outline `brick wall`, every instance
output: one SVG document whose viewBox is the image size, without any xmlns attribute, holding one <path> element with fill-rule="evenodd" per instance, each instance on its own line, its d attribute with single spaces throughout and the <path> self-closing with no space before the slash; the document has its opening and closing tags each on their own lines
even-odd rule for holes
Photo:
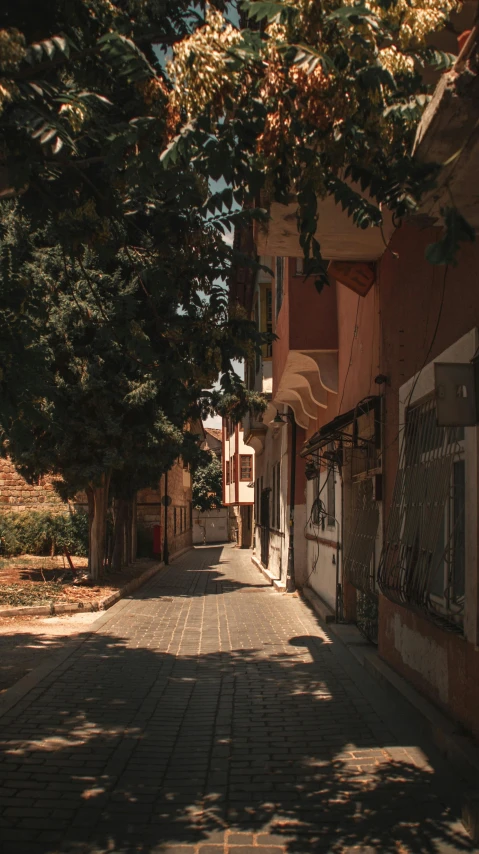
<svg viewBox="0 0 479 854">
<path fill-rule="evenodd" d="M 31 485 L 17 472 L 13 464 L 7 459 L 0 459 L 0 513 L 7 511 L 8 512 L 42 511 L 57 514 L 69 512 L 69 503 L 64 503 L 54 490 L 52 477 L 42 477 L 37 485 Z"/>
</svg>

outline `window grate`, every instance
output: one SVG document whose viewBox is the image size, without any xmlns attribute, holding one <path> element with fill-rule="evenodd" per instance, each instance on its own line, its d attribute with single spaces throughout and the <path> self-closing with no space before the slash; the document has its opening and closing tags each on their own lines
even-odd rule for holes
<svg viewBox="0 0 479 854">
<path fill-rule="evenodd" d="M 379 509 L 377 504 L 374 500 L 373 481 L 369 478 L 352 484 L 352 506 L 353 531 L 344 565 L 344 572 L 347 579 L 354 587 L 363 593 L 376 595 L 376 588 L 374 566 L 374 560 L 375 546 L 379 523 Z"/>
<path fill-rule="evenodd" d="M 455 486 L 454 465 L 461 455 L 462 428 L 437 426 L 435 398 L 430 399 L 407 410 L 406 421 L 388 525 L 378 572 L 378 584 L 384 595 L 392 601 L 419 611 L 446 628 L 461 630 L 464 604 L 463 589 L 458 595 L 456 572 L 458 560 L 463 554 L 464 532 L 464 503 Z"/>
</svg>

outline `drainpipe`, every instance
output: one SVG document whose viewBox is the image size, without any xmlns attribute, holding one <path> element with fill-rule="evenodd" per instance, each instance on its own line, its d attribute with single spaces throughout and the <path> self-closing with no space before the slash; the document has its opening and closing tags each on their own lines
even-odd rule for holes
<svg viewBox="0 0 479 854">
<path fill-rule="evenodd" d="M 168 535 L 168 473 L 166 470 L 165 475 L 165 511 L 164 515 L 165 521 L 164 541 L 163 560 L 166 566 L 169 562 Z"/>
<path fill-rule="evenodd" d="M 286 592 L 294 592 L 296 588 L 295 578 L 294 555 L 294 521 L 295 499 L 295 480 L 296 458 L 296 422 L 293 414 L 287 416 L 291 424 L 291 459 L 290 482 L 290 518 L 289 523 L 290 527 L 289 534 L 288 558 L 286 584 Z"/>
</svg>

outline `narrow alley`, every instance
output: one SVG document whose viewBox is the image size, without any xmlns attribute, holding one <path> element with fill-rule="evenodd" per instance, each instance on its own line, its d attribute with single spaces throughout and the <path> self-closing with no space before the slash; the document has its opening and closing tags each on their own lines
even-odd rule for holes
<svg viewBox="0 0 479 854">
<path fill-rule="evenodd" d="M 3 715 L 1 723 L 2 756 L 0 789 L 2 854 L 73 853 L 164 854 L 313 854 L 317 852 L 462 852 L 474 850 L 460 823 L 460 785 L 451 769 L 421 737 L 412 713 L 384 693 L 337 639 L 321 626 L 300 597 L 275 593 L 251 563 L 250 553 L 227 546 L 196 547 L 159 574 L 133 597 L 117 604 L 70 648 L 55 668 L 42 667 L 43 677 L 27 676 L 29 690 Z"/>
</svg>

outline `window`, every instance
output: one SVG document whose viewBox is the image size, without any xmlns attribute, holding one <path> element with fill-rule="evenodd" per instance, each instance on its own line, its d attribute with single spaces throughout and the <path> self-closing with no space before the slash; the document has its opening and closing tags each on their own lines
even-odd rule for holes
<svg viewBox="0 0 479 854">
<path fill-rule="evenodd" d="M 464 596 L 465 576 L 465 461 L 461 459 L 453 463 L 449 497 L 446 503 L 445 510 L 432 563 L 433 571 L 431 582 L 431 595 L 441 600 L 456 602 L 460 601 Z"/>
<path fill-rule="evenodd" d="M 258 477 L 255 483 L 255 516 L 256 524 L 260 525 L 260 482 Z"/>
<path fill-rule="evenodd" d="M 284 281 L 284 257 L 276 257 L 276 273 L 275 277 L 276 297 L 276 318 L 278 318 L 282 303 L 283 299 Z"/>
<path fill-rule="evenodd" d="M 446 628 L 460 628 L 463 621 L 465 560 L 465 469 L 464 428 L 438 426 L 436 415 L 436 399 L 430 397 L 406 410 L 404 435 L 387 531 L 378 573 L 379 586 L 388 598 L 423 611 Z"/>
<path fill-rule="evenodd" d="M 173 523 L 174 535 L 178 534 L 177 533 L 177 509 L 175 506 L 173 509 Z"/>
<path fill-rule="evenodd" d="M 243 483 L 245 481 L 250 482 L 252 478 L 252 455 L 240 455 L 240 479 Z"/>
<path fill-rule="evenodd" d="M 228 485 L 230 484 L 230 462 L 228 459 L 225 463 L 225 484 Z"/>
</svg>

